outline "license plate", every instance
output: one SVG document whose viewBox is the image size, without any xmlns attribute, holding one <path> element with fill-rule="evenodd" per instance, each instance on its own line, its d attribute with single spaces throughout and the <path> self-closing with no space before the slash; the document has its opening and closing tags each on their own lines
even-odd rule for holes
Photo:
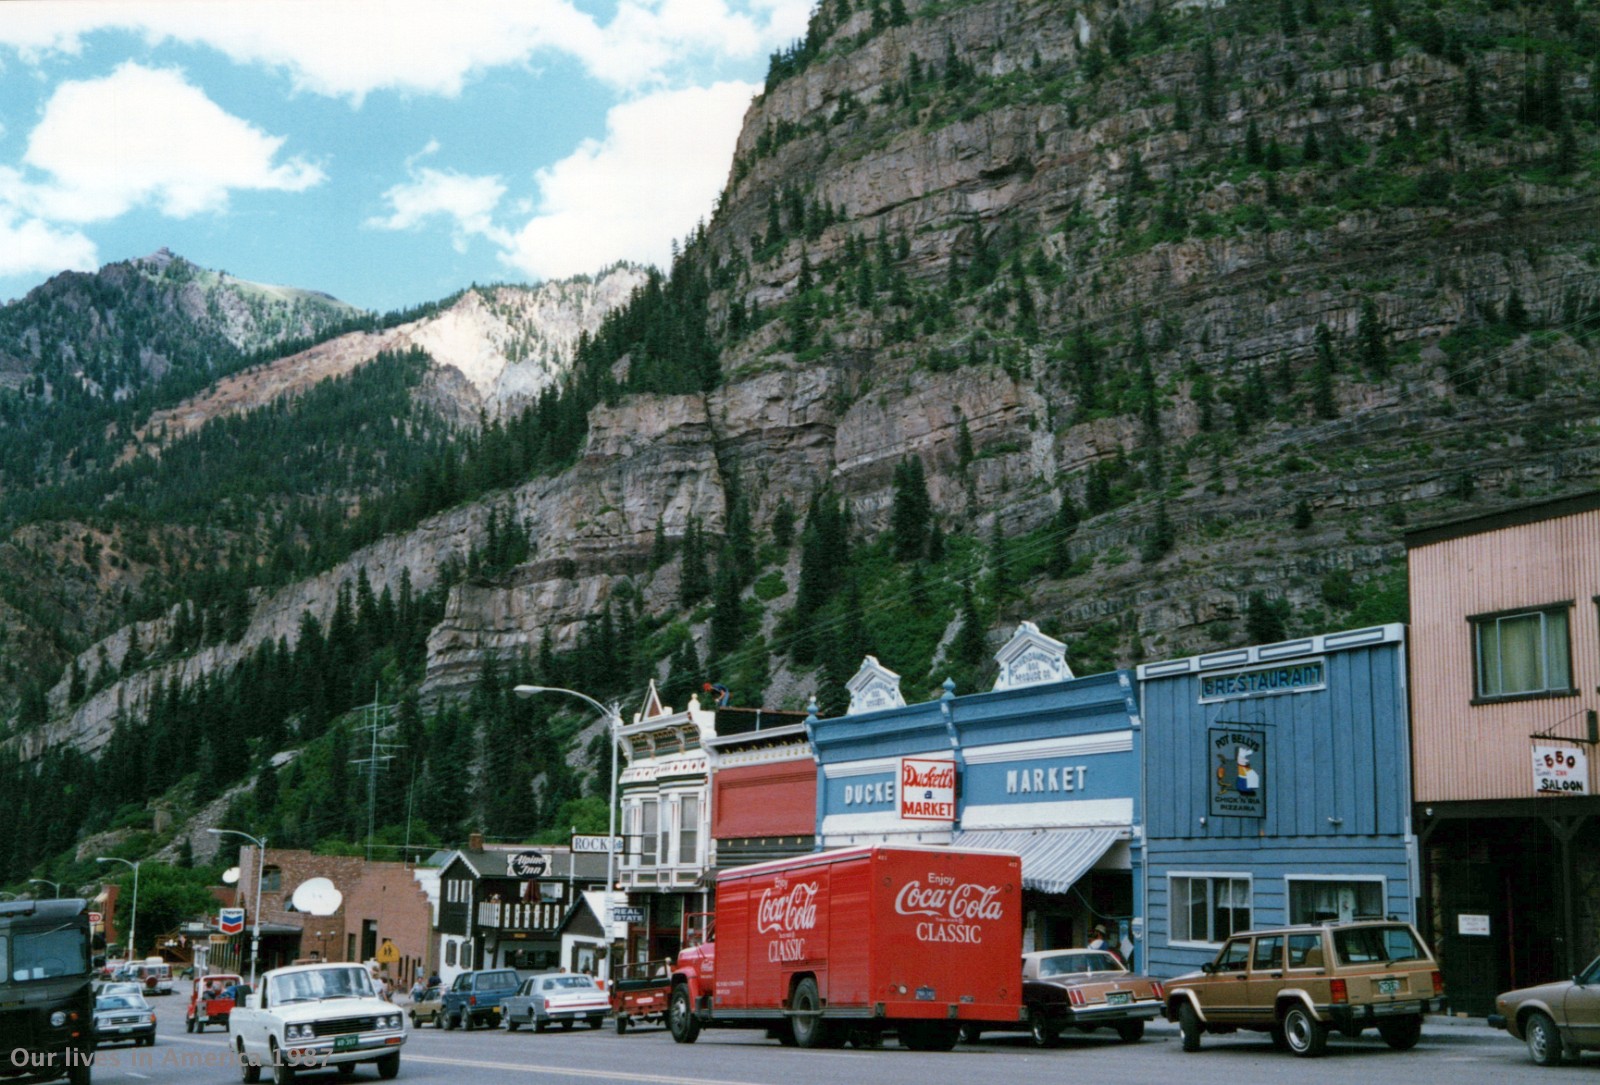
<svg viewBox="0 0 1600 1085">
<path fill-rule="evenodd" d="M 350 1034 L 335 1036 L 333 1051 L 340 1051 L 349 1050 L 356 1047 L 359 1039 L 358 1035 Z"/>
<path fill-rule="evenodd" d="M 1126 1005 L 1132 1002 L 1132 992 L 1120 991 L 1106 993 L 1105 1001 L 1109 1005 Z"/>
<path fill-rule="evenodd" d="M 1376 981 L 1378 993 L 1384 995 L 1397 995 L 1400 991 L 1400 982 L 1398 978 L 1381 978 Z"/>
</svg>

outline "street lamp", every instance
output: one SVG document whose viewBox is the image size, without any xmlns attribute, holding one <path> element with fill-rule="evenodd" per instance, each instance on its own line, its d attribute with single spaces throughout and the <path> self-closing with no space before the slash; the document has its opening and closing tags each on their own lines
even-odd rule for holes
<svg viewBox="0 0 1600 1085">
<path fill-rule="evenodd" d="M 530 685 L 516 685 L 512 692 L 521 697 L 529 697 L 542 693 L 565 694 L 582 700 L 598 711 L 606 719 L 611 750 L 610 797 L 608 807 L 607 874 L 604 892 L 602 925 L 606 935 L 606 946 L 604 978 L 609 982 L 611 975 L 611 944 L 614 938 L 614 920 L 612 912 L 612 896 L 615 879 L 615 856 L 618 762 L 618 736 L 622 723 L 619 703 L 614 701 L 608 706 L 585 694 L 565 688 Z"/>
<path fill-rule="evenodd" d="M 8 891 L 0 891 L 0 898 L 15 900 L 18 899 L 18 894 Z"/>
<path fill-rule="evenodd" d="M 37 878 L 28 879 L 29 884 L 38 884 L 51 886 L 53 891 L 53 898 L 60 898 L 61 884 L 47 879 Z"/>
<path fill-rule="evenodd" d="M 253 990 L 256 984 L 261 920 L 261 894 L 264 869 L 265 839 L 237 830 L 207 828 L 207 833 L 214 835 L 235 835 L 249 840 L 256 846 L 258 853 L 258 869 L 255 884 L 255 899 L 251 959 L 250 985 Z"/>
<path fill-rule="evenodd" d="M 97 857 L 96 861 L 101 863 L 108 862 L 122 863 L 132 868 L 134 873 L 134 887 L 126 959 L 127 964 L 133 965 L 135 957 L 135 940 L 137 915 L 139 867 L 140 861 L 132 861 L 118 857 Z"/>
</svg>

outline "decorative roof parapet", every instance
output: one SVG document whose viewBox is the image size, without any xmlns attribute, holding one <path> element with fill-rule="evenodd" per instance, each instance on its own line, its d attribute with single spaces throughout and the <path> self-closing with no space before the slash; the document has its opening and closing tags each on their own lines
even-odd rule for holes
<svg viewBox="0 0 1600 1085">
<path fill-rule="evenodd" d="M 1065 658 L 1066 644 L 1043 634 L 1032 621 L 1022 621 L 1013 636 L 995 655 L 1000 670 L 993 689 L 997 691 L 1075 679 L 1074 675 Z"/>
<path fill-rule="evenodd" d="M 850 694 L 850 703 L 845 715 L 852 715 L 907 706 L 900 689 L 900 675 L 882 666 L 874 656 L 866 655 L 857 674 L 846 684 Z"/>
</svg>

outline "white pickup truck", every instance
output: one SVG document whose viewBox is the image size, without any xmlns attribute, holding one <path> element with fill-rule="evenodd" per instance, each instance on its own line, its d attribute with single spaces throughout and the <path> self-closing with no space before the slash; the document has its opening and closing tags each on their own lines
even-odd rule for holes
<svg viewBox="0 0 1600 1085">
<path fill-rule="evenodd" d="M 345 1075 L 352 1063 L 375 1062 L 380 1078 L 391 1079 L 398 1075 L 406 1030 L 403 1013 L 395 1006 L 378 998 L 366 969 L 354 964 L 314 964 L 282 968 L 264 973 L 259 988 L 232 1010 L 230 1028 L 244 1083 L 259 1082 L 263 1068 L 269 1069 L 276 1085 L 289 1085 L 298 1071 L 338 1066 Z"/>
</svg>

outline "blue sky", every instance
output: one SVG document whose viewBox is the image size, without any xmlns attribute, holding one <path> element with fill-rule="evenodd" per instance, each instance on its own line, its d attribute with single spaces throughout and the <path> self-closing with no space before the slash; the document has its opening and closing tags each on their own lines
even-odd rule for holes
<svg viewBox="0 0 1600 1085">
<path fill-rule="evenodd" d="M 388 310 L 431 301 L 475 282 L 532 282 L 593 272 L 620 259 L 666 265 L 671 244 L 707 218 L 727 175 L 741 119 L 764 76 L 769 54 L 803 34 L 809 0 L 8 0 L 0 5 L 0 301 L 16 299 L 60 270 L 86 270 L 167 247 L 200 265 L 258 281 L 322 290 L 367 309 Z"/>
</svg>

